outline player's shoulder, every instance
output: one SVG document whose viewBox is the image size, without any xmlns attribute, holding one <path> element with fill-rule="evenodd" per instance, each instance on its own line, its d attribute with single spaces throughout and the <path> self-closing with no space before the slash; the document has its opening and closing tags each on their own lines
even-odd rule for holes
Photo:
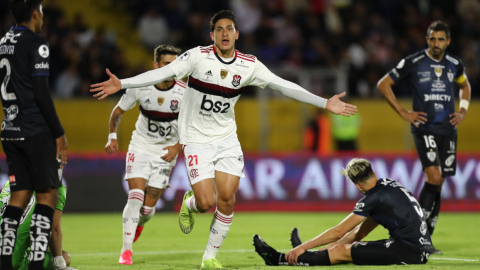
<svg viewBox="0 0 480 270">
<path fill-rule="evenodd" d="M 246 61 L 255 63 L 256 61 L 257 63 L 257 59 L 254 55 L 248 54 L 243 53 L 238 50 L 235 50 L 236 55 L 238 59 Z"/>
<path fill-rule="evenodd" d="M 425 50 L 421 50 L 421 51 L 416 52 L 412 54 L 411 54 L 404 58 L 405 61 L 410 64 L 414 64 L 420 61 L 421 60 L 428 58 L 426 54 Z"/>
<path fill-rule="evenodd" d="M 459 59 L 461 58 L 448 52 L 446 52 L 445 57 L 446 60 L 451 62 L 455 65 L 457 66 L 458 65 L 462 63 L 461 59 Z"/>
<path fill-rule="evenodd" d="M 187 85 L 187 83 L 186 83 L 182 80 L 176 80 L 175 82 L 175 86 L 183 91 L 186 89 Z"/>
<path fill-rule="evenodd" d="M 214 51 L 214 45 L 210 45 L 208 46 L 199 46 L 197 47 L 198 51 L 202 54 L 208 55 L 210 52 Z"/>
</svg>

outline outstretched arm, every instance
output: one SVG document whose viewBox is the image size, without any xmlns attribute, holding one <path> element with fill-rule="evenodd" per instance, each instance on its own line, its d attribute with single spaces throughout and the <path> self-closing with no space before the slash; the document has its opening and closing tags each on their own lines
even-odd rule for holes
<svg viewBox="0 0 480 270">
<path fill-rule="evenodd" d="M 125 111 L 123 110 L 117 105 L 112 112 L 109 123 L 109 139 L 106 146 L 105 147 L 106 153 L 111 154 L 117 151 L 118 151 L 118 142 L 116 132 L 119 125 L 122 117 Z"/>
<path fill-rule="evenodd" d="M 338 99 L 346 95 L 343 93 L 335 96 L 328 100 L 321 97 L 315 95 L 309 92 L 305 89 L 298 85 L 292 82 L 283 79 L 275 75 L 267 86 L 275 90 L 279 91 L 286 96 L 290 97 L 299 101 L 313 105 L 321 108 L 325 108 L 331 112 L 335 114 L 339 114 L 344 116 L 348 116 L 353 115 L 357 112 L 356 106 L 341 101 Z"/>
<path fill-rule="evenodd" d="M 356 241 L 360 241 L 364 238 L 374 229 L 378 226 L 378 222 L 377 224 L 371 217 L 368 217 L 364 222 L 357 226 L 343 237 L 337 241 L 333 242 L 330 244 L 318 250 L 323 250 L 328 249 L 338 244 L 351 244 L 355 242 Z"/>
<path fill-rule="evenodd" d="M 109 75 L 110 79 L 104 82 L 91 85 L 91 92 L 99 92 L 93 96 L 98 98 L 100 100 L 105 98 L 109 95 L 111 95 L 117 92 L 121 89 L 131 88 L 135 88 L 152 85 L 156 84 L 175 77 L 175 74 L 171 68 L 168 65 L 163 67 L 143 73 L 134 77 L 120 80 L 106 68 L 106 72 Z"/>
<path fill-rule="evenodd" d="M 427 120 L 426 116 L 428 115 L 424 112 L 407 111 L 399 104 L 393 92 L 392 87 L 395 83 L 389 75 L 390 74 L 386 74 L 385 76 L 378 81 L 377 86 L 378 90 L 382 93 L 387 100 L 391 107 L 406 121 L 412 123 L 416 127 L 418 127 L 419 123 L 424 124 Z"/>
</svg>

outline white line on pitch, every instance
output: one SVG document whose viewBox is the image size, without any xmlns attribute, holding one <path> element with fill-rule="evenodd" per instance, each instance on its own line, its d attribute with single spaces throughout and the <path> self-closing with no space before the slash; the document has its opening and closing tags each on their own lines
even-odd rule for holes
<svg viewBox="0 0 480 270">
<path fill-rule="evenodd" d="M 153 251 L 135 252 L 136 255 L 152 255 L 173 254 L 184 254 L 199 253 L 203 253 L 206 251 L 202 250 L 191 250 L 189 251 Z M 118 255 L 121 253 L 117 252 L 115 253 L 83 253 L 71 254 L 71 256 L 111 256 Z M 428 259 L 441 260 L 463 261 L 470 262 L 479 262 L 479 260 L 463 259 L 451 258 L 447 258 L 431 257 Z M 248 250 L 246 249 L 241 249 L 239 250 L 222 250 L 219 252 L 237 253 L 241 253 L 254 252 L 253 248 Z M 280 249 L 277 251 L 284 252 L 286 252 L 290 250 L 288 249 Z"/>
<path fill-rule="evenodd" d="M 476 262 L 479 262 L 479 260 L 462 259 L 452 258 L 444 258 L 434 257 L 430 257 L 429 260 L 431 259 L 438 260 L 445 260 L 460 261 Z"/>
</svg>

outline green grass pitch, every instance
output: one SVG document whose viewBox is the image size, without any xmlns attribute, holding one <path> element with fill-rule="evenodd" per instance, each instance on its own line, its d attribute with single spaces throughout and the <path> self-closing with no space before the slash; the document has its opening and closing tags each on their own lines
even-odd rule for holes
<svg viewBox="0 0 480 270">
<path fill-rule="evenodd" d="M 100 269 L 199 269 L 209 233 L 209 228 L 213 213 L 197 215 L 195 227 L 191 234 L 185 236 L 178 227 L 177 214 L 168 214 L 158 213 L 146 225 L 141 237 L 134 245 L 133 266 L 117 265 L 122 244 L 122 218 L 120 213 L 116 214 L 65 214 L 62 219 L 64 242 L 63 248 L 71 254 L 72 266 L 81 270 Z M 228 269 L 293 269 L 287 266 L 273 267 L 265 266 L 262 259 L 255 253 L 252 244 L 252 236 L 257 233 L 272 246 L 285 252 L 290 249 L 289 234 L 292 228 L 298 227 L 303 240 L 308 240 L 341 221 L 349 213 L 236 213 L 228 237 L 216 257 Z M 480 269 L 480 213 L 441 213 L 433 239 L 435 246 L 443 251 L 444 255 L 437 256 L 433 255 L 426 265 L 416 266 L 356 266 L 352 264 L 331 266 L 336 269 L 392 269 L 397 268 L 420 269 Z M 365 240 L 375 240 L 388 238 L 387 230 L 379 227 Z"/>
</svg>

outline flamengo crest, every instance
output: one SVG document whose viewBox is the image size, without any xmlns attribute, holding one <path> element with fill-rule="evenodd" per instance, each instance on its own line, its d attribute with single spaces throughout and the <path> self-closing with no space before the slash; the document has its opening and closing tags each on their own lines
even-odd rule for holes
<svg viewBox="0 0 480 270">
<path fill-rule="evenodd" d="M 232 84 L 235 88 L 236 87 L 240 85 L 241 76 L 239 75 L 235 75 L 233 77 Z"/>
<path fill-rule="evenodd" d="M 172 111 L 174 111 L 178 109 L 178 104 L 179 104 L 178 100 L 171 100 L 171 105 L 170 107 Z"/>
</svg>

